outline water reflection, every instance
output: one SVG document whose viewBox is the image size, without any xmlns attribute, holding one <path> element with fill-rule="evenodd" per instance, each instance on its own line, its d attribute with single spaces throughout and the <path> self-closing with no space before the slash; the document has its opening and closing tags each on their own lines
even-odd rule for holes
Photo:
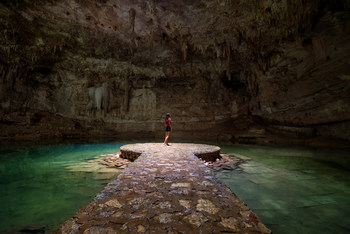
<svg viewBox="0 0 350 234">
<path fill-rule="evenodd" d="M 94 165 L 87 163 L 89 159 L 92 159 L 102 154 L 117 152 L 122 143 L 110 143 L 106 144 L 75 144 L 55 145 L 33 146 L 9 146 L 0 148 L 0 234 L 6 231 L 10 233 L 22 228 L 37 229 L 45 230 L 45 232 L 50 233 L 71 216 L 80 208 L 91 201 L 96 194 L 101 191 L 106 184 L 115 178 L 121 172 L 120 170 L 108 171 L 95 170 Z"/>
<path fill-rule="evenodd" d="M 222 147 L 222 152 L 237 154 L 246 161 L 233 171 L 223 171 L 216 173 L 224 182 L 256 212 L 265 224 L 275 233 L 349 233 L 350 222 L 348 218 L 350 214 L 350 174 L 348 170 L 334 166 L 333 162 L 337 163 L 349 168 L 350 157 L 348 151 L 341 151 L 318 149 L 308 149 L 273 147 L 231 145 Z M 88 161 L 102 154 L 117 152 L 120 146 L 127 143 L 114 143 L 69 144 L 34 146 L 26 145 L 0 146 L 0 234 L 9 229 L 13 230 L 21 226 L 43 227 L 47 233 L 50 233 L 71 216 L 80 208 L 91 201 L 96 194 L 102 190 L 105 185 L 116 177 L 120 172 L 114 172 L 106 170 L 102 173 L 100 169 L 93 167 Z"/>
<path fill-rule="evenodd" d="M 349 171 L 329 163 L 330 158 L 320 154 L 321 150 L 291 148 L 252 146 L 224 146 L 221 151 L 239 154 L 245 161 L 237 170 L 217 172 L 217 176 L 231 188 L 239 197 L 243 199 L 252 210 L 257 213 L 264 223 L 275 233 L 349 233 L 350 222 L 348 218 L 350 214 L 350 175 Z M 342 161 L 349 161 L 349 155 L 347 151 L 332 151 L 343 157 Z"/>
</svg>

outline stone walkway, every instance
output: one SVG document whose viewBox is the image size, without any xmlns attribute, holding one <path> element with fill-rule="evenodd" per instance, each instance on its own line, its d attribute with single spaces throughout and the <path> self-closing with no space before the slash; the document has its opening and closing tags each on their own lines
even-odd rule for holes
<svg viewBox="0 0 350 234">
<path fill-rule="evenodd" d="M 168 146 L 158 143 L 150 143 L 146 144 L 134 144 L 121 147 L 122 157 L 136 160 L 128 166 L 125 170 L 117 179 L 110 183 L 106 187 L 92 202 L 81 209 L 56 232 L 59 233 L 186 233 L 271 233 L 253 212 L 227 187 L 213 175 L 212 171 L 208 168 L 195 156 L 214 159 L 212 158 L 219 157 L 220 148 L 215 146 L 192 144 L 172 144 Z"/>
</svg>

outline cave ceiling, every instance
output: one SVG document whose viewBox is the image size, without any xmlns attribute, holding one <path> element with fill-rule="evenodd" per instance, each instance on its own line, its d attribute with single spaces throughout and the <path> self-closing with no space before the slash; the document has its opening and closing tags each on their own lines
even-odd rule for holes
<svg viewBox="0 0 350 234">
<path fill-rule="evenodd" d="M 260 125 L 258 132 L 267 131 L 267 127 L 297 134 L 350 138 L 349 132 L 349 82 L 350 26 L 349 1 L 331 0 L 296 1 L 288 0 L 202 0 L 176 1 L 154 0 L 145 1 L 137 0 L 118 1 L 114 0 L 34 0 L 8 0 L 0 2 L 0 76 L 2 80 L 0 98 L 3 123 L 35 122 L 36 112 L 42 111 L 81 121 L 103 121 L 107 123 L 123 123 L 114 128 L 125 131 L 134 131 L 124 123 L 130 121 L 155 121 L 169 110 L 177 116 L 182 129 L 195 129 L 198 121 L 205 121 L 204 129 L 215 130 L 220 125 L 220 131 L 231 134 L 236 128 L 247 132 L 252 126 Z M 30 113 L 29 121 L 21 117 L 24 112 Z M 155 126 L 151 125 L 149 132 L 154 130 Z M 95 115 L 102 109 L 102 115 Z"/>
</svg>

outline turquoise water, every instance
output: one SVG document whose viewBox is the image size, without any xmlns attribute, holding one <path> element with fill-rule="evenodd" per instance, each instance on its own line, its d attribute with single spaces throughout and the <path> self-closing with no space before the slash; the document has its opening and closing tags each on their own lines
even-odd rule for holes
<svg viewBox="0 0 350 234">
<path fill-rule="evenodd" d="M 338 167 L 333 162 L 340 163 L 348 168 L 350 156 L 348 151 L 339 151 L 319 149 L 309 149 L 244 145 L 222 146 L 222 152 L 239 154 L 245 161 L 233 171 L 224 170 L 215 174 L 230 187 L 260 218 L 274 233 L 350 233 L 350 170 Z M 13 233 L 17 230 L 28 228 L 44 229 L 46 233 L 50 233 L 58 228 L 63 222 L 71 217 L 79 209 L 90 202 L 98 192 L 102 190 L 108 182 L 112 181 L 121 171 L 98 171 L 88 162 L 102 154 L 118 152 L 120 147 L 124 142 L 97 144 L 69 144 L 0 146 L 0 233 Z"/>
<path fill-rule="evenodd" d="M 22 229 L 38 229 L 45 230 L 46 233 L 50 233 L 59 227 L 64 221 L 68 219 L 79 209 L 91 201 L 97 193 L 101 191 L 107 183 L 117 177 L 121 170 L 115 170 L 115 172 L 97 172 L 92 169 L 87 168 L 86 162 L 102 154 L 118 152 L 122 143 L 108 143 L 104 144 L 70 144 L 34 146 L 0 146 L 0 233 L 12 233 Z M 83 167 L 79 168 L 80 163 Z"/>
<path fill-rule="evenodd" d="M 274 233 L 350 233 L 350 170 L 338 166 L 335 162 L 347 165 L 350 160 L 349 151 L 277 147 L 257 146 L 251 145 L 247 146 L 222 146 L 222 152 L 239 154 L 244 161 L 239 167 L 232 171 L 223 170 L 215 174 L 245 202 Z"/>
</svg>

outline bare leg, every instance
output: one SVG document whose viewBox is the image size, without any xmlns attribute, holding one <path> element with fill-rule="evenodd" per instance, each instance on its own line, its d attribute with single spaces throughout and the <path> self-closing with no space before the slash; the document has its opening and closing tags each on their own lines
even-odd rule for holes
<svg viewBox="0 0 350 234">
<path fill-rule="evenodd" d="M 166 132 L 164 143 L 165 145 L 169 145 L 168 142 L 168 138 L 169 140 L 170 134 L 172 132 L 168 131 L 170 132 Z"/>
<path fill-rule="evenodd" d="M 165 133 L 164 146 L 166 144 L 167 140 L 167 132 L 165 132 Z"/>
<path fill-rule="evenodd" d="M 171 130 L 170 132 L 169 130 L 167 140 L 167 145 L 169 145 L 168 142 L 169 139 L 171 134 Z"/>
</svg>

